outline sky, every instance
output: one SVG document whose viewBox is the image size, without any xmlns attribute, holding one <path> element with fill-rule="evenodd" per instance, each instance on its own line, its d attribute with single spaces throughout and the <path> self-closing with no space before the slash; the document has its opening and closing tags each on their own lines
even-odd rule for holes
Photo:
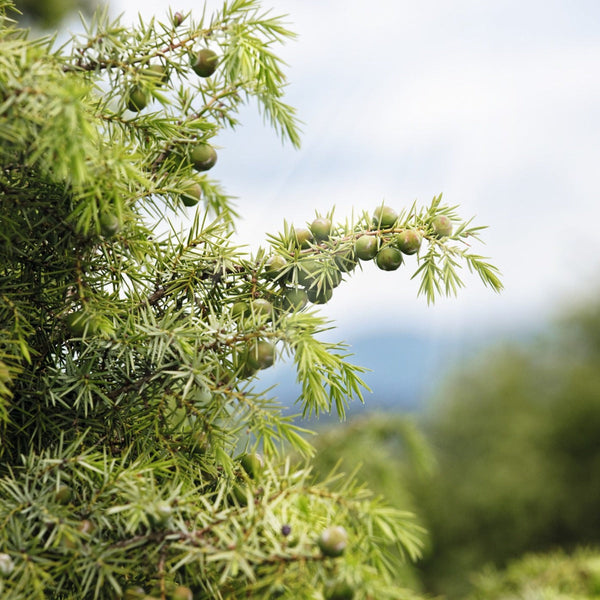
<svg viewBox="0 0 600 600">
<path fill-rule="evenodd" d="M 600 3 L 596 0 L 421 0 L 264 0 L 262 7 L 282 15 L 299 37 L 276 51 L 288 64 L 287 102 L 296 107 L 303 124 L 302 149 L 283 146 L 277 135 L 263 124 L 254 105 L 242 111 L 243 127 L 218 135 L 219 161 L 211 172 L 238 201 L 238 241 L 255 247 L 267 233 L 280 231 L 284 219 L 299 227 L 334 206 L 341 221 L 354 211 L 372 210 L 383 201 L 398 209 L 416 202 L 425 205 L 441 191 L 447 204 L 460 206 L 460 214 L 490 228 L 483 233 L 485 244 L 472 248 L 501 269 L 505 290 L 496 295 L 465 271 L 466 288 L 456 298 L 442 299 L 428 307 L 407 267 L 388 274 L 370 264 L 337 289 L 323 311 L 342 331 L 366 333 L 370 328 L 409 329 L 426 333 L 500 332 L 534 325 L 579 302 L 595 297 L 600 289 L 600 204 L 597 191 L 600 168 Z M 111 4 L 113 13 L 123 13 L 126 22 L 136 20 L 138 15 L 164 17 L 169 9 L 201 13 L 202 5 L 198 0 L 122 0 Z M 215 0 L 207 3 L 208 10 L 221 5 Z M 414 271 L 414 256 L 407 260 Z"/>
</svg>

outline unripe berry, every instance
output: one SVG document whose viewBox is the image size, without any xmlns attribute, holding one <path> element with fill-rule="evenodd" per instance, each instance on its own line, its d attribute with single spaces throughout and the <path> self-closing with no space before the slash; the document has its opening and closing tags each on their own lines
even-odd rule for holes
<svg viewBox="0 0 600 600">
<path fill-rule="evenodd" d="M 312 258 L 299 261 L 296 274 L 298 284 L 304 286 L 310 286 L 318 275 L 321 268 L 319 260 Z"/>
<path fill-rule="evenodd" d="M 378 267 L 383 270 L 388 271 L 397 270 L 403 261 L 401 250 L 391 246 L 389 246 L 382 249 L 378 252 L 375 260 Z"/>
<path fill-rule="evenodd" d="M 189 157 L 194 169 L 198 171 L 206 171 L 214 167 L 217 161 L 217 154 L 215 149 L 208 143 L 201 142 L 197 144 L 190 150 Z"/>
<path fill-rule="evenodd" d="M 265 264 L 265 272 L 267 276 L 271 279 L 276 279 L 280 275 L 287 265 L 286 259 L 282 255 L 275 254 L 269 258 Z"/>
<path fill-rule="evenodd" d="M 435 235 L 439 238 L 449 236 L 452 234 L 453 229 L 453 225 L 451 220 L 448 216 L 444 215 L 438 215 L 433 219 L 432 224 L 434 231 Z"/>
<path fill-rule="evenodd" d="M 364 260 L 371 260 L 376 256 L 378 248 L 378 241 L 375 236 L 363 235 L 356 240 L 355 245 L 355 254 L 359 259 Z"/>
<path fill-rule="evenodd" d="M 120 222 L 118 218 L 114 213 L 109 212 L 105 212 L 100 215 L 99 221 L 100 225 L 100 230 L 103 237 L 108 238 L 112 237 L 120 231 L 121 227 Z"/>
<path fill-rule="evenodd" d="M 197 205 L 200 200 L 202 196 L 202 186 L 197 182 L 192 180 L 187 183 L 184 189 L 184 192 L 181 196 L 182 203 L 187 207 L 191 207 Z"/>
<path fill-rule="evenodd" d="M 83 336 L 85 332 L 86 328 L 87 319 L 85 313 L 82 311 L 76 311 L 69 314 L 66 318 L 66 322 L 69 332 L 72 337 L 78 338 Z"/>
<path fill-rule="evenodd" d="M 314 304 L 324 304 L 331 300 L 333 293 L 333 288 L 326 286 L 322 286 L 319 288 L 316 284 L 315 286 L 306 290 L 308 300 Z"/>
<path fill-rule="evenodd" d="M 231 313 L 234 318 L 238 318 L 249 315 L 250 310 L 250 306 L 245 302 L 239 301 L 234 303 L 231 309 Z"/>
<path fill-rule="evenodd" d="M 232 487 L 229 496 L 237 502 L 241 506 L 246 506 L 248 503 L 248 495 L 249 487 L 240 483 L 235 482 Z"/>
<path fill-rule="evenodd" d="M 240 463 L 244 470 L 250 478 L 254 479 L 261 473 L 264 467 L 264 463 L 262 455 L 255 453 L 245 454 L 240 457 Z"/>
<path fill-rule="evenodd" d="M 295 243 L 298 247 L 303 249 L 308 248 L 313 240 L 313 235 L 311 231 L 306 228 L 301 228 L 299 227 L 294 229 L 294 239 Z"/>
<path fill-rule="evenodd" d="M 354 597 L 354 589 L 350 585 L 350 584 L 344 581 L 336 581 L 325 586 L 323 595 L 325 600 L 352 600 Z"/>
<path fill-rule="evenodd" d="M 247 363 L 251 369 L 258 369 L 260 370 L 265 369 L 273 365 L 275 357 L 275 348 L 270 342 L 263 340 L 253 341 L 249 347 L 246 358 Z"/>
<path fill-rule="evenodd" d="M 323 531 L 320 536 L 317 543 L 323 555 L 330 557 L 337 557 L 343 554 L 347 546 L 348 538 L 346 530 L 341 526 L 330 526 Z"/>
<path fill-rule="evenodd" d="M 273 311 L 273 307 L 271 303 L 267 300 L 262 298 L 258 298 L 251 301 L 251 310 L 254 314 L 259 315 L 272 316 Z"/>
<path fill-rule="evenodd" d="M 159 524 L 165 524 L 171 516 L 173 512 L 172 506 L 169 502 L 163 501 L 159 501 L 154 505 L 154 510 L 152 515 L 155 521 Z"/>
<path fill-rule="evenodd" d="M 328 219 L 319 217 L 314 220 L 310 225 L 310 230 L 316 241 L 319 242 L 328 240 L 331 232 L 331 221 Z"/>
<path fill-rule="evenodd" d="M 95 530 L 95 526 L 90 520 L 86 519 L 83 520 L 79 522 L 78 529 L 79 531 L 84 534 L 91 534 Z"/>
<path fill-rule="evenodd" d="M 385 229 L 393 227 L 398 217 L 398 215 L 396 211 L 390 207 L 384 205 L 376 208 L 373 215 L 373 225 L 380 229 Z"/>
<path fill-rule="evenodd" d="M 205 47 L 195 54 L 192 59 L 192 68 L 197 75 L 204 78 L 211 76 L 215 71 L 218 65 L 219 61 L 217 54 L 213 51 Z"/>
<path fill-rule="evenodd" d="M 357 264 L 357 258 L 355 254 L 354 249 L 346 251 L 338 252 L 334 255 L 334 261 L 336 265 L 341 272 L 346 273 L 353 271 Z"/>
<path fill-rule="evenodd" d="M 395 244 L 404 254 L 411 255 L 416 253 L 420 248 L 422 241 L 422 237 L 418 231 L 406 229 L 398 234 L 395 239 Z"/>
<path fill-rule="evenodd" d="M 164 65 L 160 64 L 152 64 L 147 67 L 145 71 L 147 76 L 156 86 L 160 86 L 167 82 L 168 78 L 168 70 Z"/>
<path fill-rule="evenodd" d="M 282 308 L 287 311 L 296 310 L 300 310 L 306 306 L 308 299 L 306 291 L 300 288 L 288 288 L 285 292 L 281 302 Z"/>
<path fill-rule="evenodd" d="M 144 588 L 139 586 L 132 586 L 125 589 L 123 597 L 123 600 L 140 600 L 146 597 L 146 592 Z"/>
<path fill-rule="evenodd" d="M 86 313 L 83 309 L 69 314 L 66 318 L 66 323 L 71 337 L 76 338 L 80 338 L 86 335 L 91 337 L 97 335 L 100 331 L 100 327 L 97 319 Z"/>
<path fill-rule="evenodd" d="M 142 110 L 148 103 L 149 99 L 148 95 L 139 85 L 135 85 L 129 91 L 126 104 L 128 109 L 133 112 L 137 112 Z"/>
<path fill-rule="evenodd" d="M 341 284 L 342 280 L 342 273 L 332 264 L 332 268 L 328 269 L 325 280 L 328 286 L 335 288 Z"/>
</svg>

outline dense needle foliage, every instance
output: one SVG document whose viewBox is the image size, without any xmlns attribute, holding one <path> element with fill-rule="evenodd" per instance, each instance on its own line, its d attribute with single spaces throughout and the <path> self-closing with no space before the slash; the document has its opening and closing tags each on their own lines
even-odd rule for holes
<svg viewBox="0 0 600 600">
<path fill-rule="evenodd" d="M 284 224 L 283 232 L 266 237 L 265 249 L 249 256 L 234 238 L 235 209 L 220 184 L 208 175 L 218 156 L 213 144 L 221 128 L 235 126 L 238 108 L 252 101 L 283 140 L 299 145 L 296 116 L 282 98 L 286 80 L 274 46 L 292 36 L 282 21 L 251 0 L 232 0 L 213 15 L 176 13 L 129 28 L 99 12 L 84 34 L 57 51 L 48 39 L 32 41 L 12 24 L 10 2 L 0 0 L 0 586 L 2 598 L 312 598 L 410 598 L 396 577 L 391 556 L 418 557 L 422 536 L 412 517 L 373 498 L 354 478 L 337 475 L 317 480 L 310 470 L 311 446 L 268 391 L 255 390 L 255 375 L 283 354 L 293 359 L 302 388 L 298 411 L 308 415 L 335 410 L 341 417 L 349 400 L 361 397 L 361 369 L 349 362 L 345 345 L 321 342 L 319 332 L 330 326 L 316 310 L 359 265 L 358 241 L 367 240 L 381 269 L 388 271 L 410 263 L 428 300 L 461 287 L 456 270 L 464 263 L 495 291 L 501 288 L 495 269 L 470 250 L 481 229 L 460 221 L 456 207 L 444 206 L 438 196 L 428 207 L 386 212 L 386 222 L 365 212 L 349 223 L 332 224 L 333 214 L 318 217 L 305 228 Z M 289 446 L 306 457 L 306 465 L 292 468 L 282 452 Z M 189 227 L 182 235 L 172 223 L 187 212 Z M 324 540 L 334 530 L 341 544 L 332 550 Z"/>
</svg>

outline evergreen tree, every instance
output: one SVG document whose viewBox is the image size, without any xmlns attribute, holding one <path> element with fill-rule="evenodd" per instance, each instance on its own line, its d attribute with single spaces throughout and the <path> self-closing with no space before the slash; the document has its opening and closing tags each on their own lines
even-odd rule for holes
<svg viewBox="0 0 600 600">
<path fill-rule="evenodd" d="M 310 467 L 311 448 L 302 429 L 283 414 L 268 390 L 256 390 L 256 373 L 283 355 L 293 359 L 302 388 L 299 407 L 305 417 L 333 410 L 343 417 L 346 403 L 361 396 L 361 369 L 349 362 L 345 345 L 320 341 L 319 332 L 330 326 L 317 310 L 361 261 L 373 260 L 386 272 L 411 262 L 428 302 L 461 286 L 457 270 L 464 263 L 495 291 L 501 287 L 495 268 L 470 250 L 481 229 L 461 221 L 455 207 L 444 206 L 439 196 L 426 208 L 410 207 L 398 213 L 385 205 L 345 223 L 332 223 L 333 214 L 317 216 L 305 228 L 285 224 L 281 233 L 266 237 L 265 248 L 250 256 L 235 242 L 235 209 L 222 187 L 207 174 L 218 158 L 213 142 L 222 128 L 235 126 L 239 106 L 252 100 L 283 140 L 300 144 L 295 113 L 283 100 L 285 77 L 273 46 L 293 36 L 280 19 L 262 10 L 255 0 L 230 0 L 214 16 L 173 13 L 164 21 L 140 22 L 134 31 L 98 13 L 82 35 L 57 51 L 49 39 L 32 41 L 13 25 L 10 0 L 0 0 L 0 440 L 0 595 L 5 599 L 65 598 L 407 598 L 389 557 L 398 551 L 411 560 L 419 555 L 422 534 L 410 515 L 374 499 L 353 477 L 313 477 Z M 293 468 L 285 457 L 287 447 L 306 456 L 306 464 Z M 189 230 L 183 235 L 170 223 L 189 210 Z"/>
</svg>

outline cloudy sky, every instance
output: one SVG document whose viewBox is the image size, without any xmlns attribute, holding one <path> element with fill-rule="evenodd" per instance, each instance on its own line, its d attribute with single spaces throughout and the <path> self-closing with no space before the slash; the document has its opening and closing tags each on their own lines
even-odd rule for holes
<svg viewBox="0 0 600 600">
<path fill-rule="evenodd" d="M 289 65 L 288 102 L 297 107 L 304 131 L 301 151 L 283 146 L 275 134 L 263 126 L 253 106 L 243 113 L 244 127 L 219 137 L 219 162 L 211 174 L 223 181 L 228 192 L 238 197 L 240 241 L 256 244 L 260 233 L 279 231 L 284 218 L 299 225 L 335 205 L 339 218 L 349 216 L 353 208 L 371 210 L 383 201 L 400 209 L 416 200 L 424 204 L 441 191 L 447 203 L 461 205 L 461 213 L 491 227 L 484 235 L 487 245 L 474 248 L 501 268 L 506 290 L 498 296 L 467 276 L 468 287 L 455 299 L 441 300 L 432 308 L 416 297 L 417 285 L 406 268 L 387 274 L 370 265 L 337 290 L 325 310 L 344 330 L 367 329 L 383 322 L 389 327 L 437 330 L 499 329 L 531 323 L 583 298 L 595 295 L 600 287 L 600 202 L 598 196 L 600 165 L 600 1 L 591 0 L 264 0 L 263 7 L 285 15 L 299 37 L 279 51 Z M 122 0 L 111 6 L 131 21 L 140 13 L 162 17 L 169 9 L 202 11 L 199 0 L 179 0 L 176 5 L 166 0 Z M 207 7 L 221 6 L 214 0 Z"/>
</svg>

